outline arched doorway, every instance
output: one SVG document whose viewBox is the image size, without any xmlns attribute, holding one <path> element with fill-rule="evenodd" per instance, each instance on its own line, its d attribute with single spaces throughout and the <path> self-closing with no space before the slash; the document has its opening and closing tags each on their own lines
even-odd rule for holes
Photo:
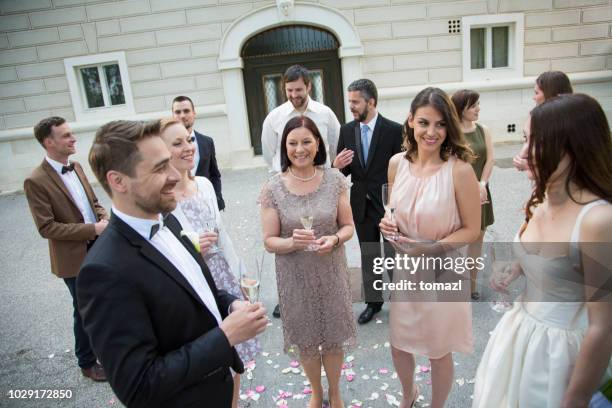
<svg viewBox="0 0 612 408">
<path fill-rule="evenodd" d="M 343 90 L 340 60 L 338 54 L 339 42 L 333 34 L 321 28 L 305 25 L 287 25 L 266 30 L 248 39 L 242 48 L 241 55 L 244 66 L 243 77 L 252 147 L 257 155 L 261 154 L 261 128 L 266 115 L 273 109 L 286 101 L 285 93 L 282 84 L 282 75 L 287 68 L 294 64 L 301 64 L 311 71 L 312 90 L 310 97 L 331 107 L 342 124 L 344 116 Z"/>
</svg>

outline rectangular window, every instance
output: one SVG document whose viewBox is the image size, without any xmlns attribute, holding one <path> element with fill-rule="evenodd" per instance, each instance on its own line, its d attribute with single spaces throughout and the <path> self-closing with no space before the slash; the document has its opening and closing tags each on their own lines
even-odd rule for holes
<svg viewBox="0 0 612 408">
<path fill-rule="evenodd" d="M 112 64 L 102 64 L 95 66 L 79 67 L 82 88 L 85 95 L 85 99 L 87 103 L 87 108 L 91 109 L 125 104 L 125 99 L 119 66 L 116 62 Z"/>
<path fill-rule="evenodd" d="M 115 117 L 125 117 L 135 114 L 126 60 L 124 52 L 109 53 L 70 58 L 64 60 L 69 87 L 75 115 L 77 120 L 97 120 Z"/>
<path fill-rule="evenodd" d="M 476 80 L 485 80 L 522 77 L 523 71 L 524 17 L 523 13 L 468 16 L 462 18 L 463 74 L 463 81 Z"/>
</svg>

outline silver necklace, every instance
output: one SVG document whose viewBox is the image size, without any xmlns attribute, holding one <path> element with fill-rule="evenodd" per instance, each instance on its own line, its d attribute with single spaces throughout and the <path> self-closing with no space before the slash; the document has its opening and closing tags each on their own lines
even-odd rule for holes
<svg viewBox="0 0 612 408">
<path fill-rule="evenodd" d="M 311 177 L 303 178 L 300 177 L 294 174 L 291 167 L 289 167 L 289 172 L 291 176 L 298 180 L 302 182 L 307 182 L 312 180 L 316 177 L 317 173 L 317 169 L 315 167 L 314 172 L 314 173 Z"/>
</svg>

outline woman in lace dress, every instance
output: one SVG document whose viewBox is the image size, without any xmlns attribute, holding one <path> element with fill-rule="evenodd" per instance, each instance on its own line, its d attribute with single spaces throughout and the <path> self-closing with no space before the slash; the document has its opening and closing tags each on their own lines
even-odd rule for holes
<svg viewBox="0 0 612 408">
<path fill-rule="evenodd" d="M 165 118 L 161 123 L 161 135 L 171 154 L 171 164 L 181 173 L 181 179 L 175 188 L 178 204 L 173 213 L 180 222 L 184 230 L 198 233 L 201 252 L 218 288 L 222 289 L 239 298 L 246 299 L 242 292 L 238 281 L 240 261 L 234 250 L 232 242 L 223 224 L 218 207 L 214 189 L 210 181 L 203 177 L 192 177 L 191 170 L 195 164 L 194 159 L 195 147 L 193 139 L 180 121 Z M 241 359 L 246 363 L 254 359 L 260 349 L 258 339 L 254 338 L 243 343 L 236 345 L 236 349 Z M 240 375 L 236 374 L 234 378 L 234 390 L 233 407 L 237 407 L 237 403 L 240 386 Z M 215 226 L 218 232 L 210 232 L 211 226 Z"/>
<path fill-rule="evenodd" d="M 526 220 L 515 237 L 514 252 L 520 266 L 512 268 L 513 273 L 502 279 L 502 275 L 494 276 L 491 282 L 494 289 L 503 290 L 522 272 L 528 281 L 525 291 L 511 310 L 504 314 L 492 333 L 477 371 L 473 407 L 570 408 L 586 408 L 598 385 L 612 374 L 610 360 L 612 349 L 612 303 L 608 300 L 597 301 L 600 294 L 610 295 L 610 257 L 609 244 L 612 240 L 612 142 L 607 119 L 598 102 L 584 94 L 566 94 L 547 100 L 532 111 L 529 138 L 529 166 L 534 177 L 534 190 L 526 206 Z M 608 286 L 598 291 L 602 282 Z"/>
<path fill-rule="evenodd" d="M 386 217 L 381 220 L 380 228 L 385 236 L 397 236 L 391 242 L 401 254 L 406 247 L 420 241 L 466 244 L 474 241 L 478 238 L 480 227 L 480 200 L 476 176 L 469 163 L 474 157 L 463 137 L 455 110 L 449 97 L 439 88 L 427 88 L 418 93 L 412 103 L 409 115 L 404 126 L 405 152 L 394 155 L 389 162 L 388 179 L 393 185 L 390 201 L 395 210 L 395 220 Z M 391 301 L 389 323 L 393 362 L 402 385 L 403 399 L 400 407 L 407 408 L 413 406 L 418 394 L 414 383 L 415 363 L 414 354 L 428 356 L 431 366 L 432 390 L 432 408 L 443 408 L 453 383 L 453 352 L 471 353 L 473 348 L 471 306 L 469 302 L 415 301 Z M 415 271 L 415 280 L 432 281 L 431 271 L 423 268 Z M 393 279 L 401 279 L 403 271 L 396 269 Z"/>
<path fill-rule="evenodd" d="M 344 349 L 355 344 L 356 331 L 352 310 L 348 271 L 343 244 L 351 238 L 354 230 L 345 177 L 336 169 L 325 169 L 319 166 L 326 162 L 326 153 L 324 143 L 314 122 L 305 116 L 299 116 L 288 121 L 284 129 L 281 142 L 281 162 L 282 172 L 272 177 L 264 186 L 260 197 L 262 224 L 265 248 L 276 255 L 276 272 L 283 331 L 285 352 L 296 352 L 313 389 L 309 408 L 321 408 L 323 393 L 321 381 L 321 365 L 325 370 L 329 387 L 329 397 L 332 408 L 343 407 L 339 384 Z M 305 218 L 306 225 L 302 225 L 301 218 Z"/>
</svg>

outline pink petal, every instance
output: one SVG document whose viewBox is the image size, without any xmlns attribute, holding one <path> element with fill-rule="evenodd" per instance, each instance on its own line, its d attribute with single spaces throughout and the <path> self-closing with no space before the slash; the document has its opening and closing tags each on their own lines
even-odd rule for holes
<svg viewBox="0 0 612 408">
<path fill-rule="evenodd" d="M 388 369 L 384 368 L 381 368 L 377 371 L 381 374 L 387 374 L 389 372 Z"/>
<path fill-rule="evenodd" d="M 428 379 L 426 382 L 427 385 L 431 385 L 432 383 L 432 381 Z"/>
<path fill-rule="evenodd" d="M 302 394 L 306 395 L 311 394 L 312 394 L 312 389 L 307 387 L 303 389 Z"/>
<path fill-rule="evenodd" d="M 426 366 L 420 366 L 420 371 L 424 373 L 429 372 L 430 370 L 430 368 Z"/>
<path fill-rule="evenodd" d="M 260 386 L 256 386 L 255 390 L 257 391 L 255 392 L 261 393 L 265 391 L 266 387 L 263 385 L 258 385 Z"/>
<path fill-rule="evenodd" d="M 346 380 L 349 382 L 352 382 L 354 379 L 354 375 L 350 374 L 346 376 Z"/>
<path fill-rule="evenodd" d="M 342 365 L 342 369 L 352 368 L 350 367 L 352 367 L 352 363 L 343 363 Z"/>
<path fill-rule="evenodd" d="M 300 366 L 300 365 L 299 361 L 294 360 L 290 362 L 290 366 L 294 368 L 296 368 Z"/>
</svg>

